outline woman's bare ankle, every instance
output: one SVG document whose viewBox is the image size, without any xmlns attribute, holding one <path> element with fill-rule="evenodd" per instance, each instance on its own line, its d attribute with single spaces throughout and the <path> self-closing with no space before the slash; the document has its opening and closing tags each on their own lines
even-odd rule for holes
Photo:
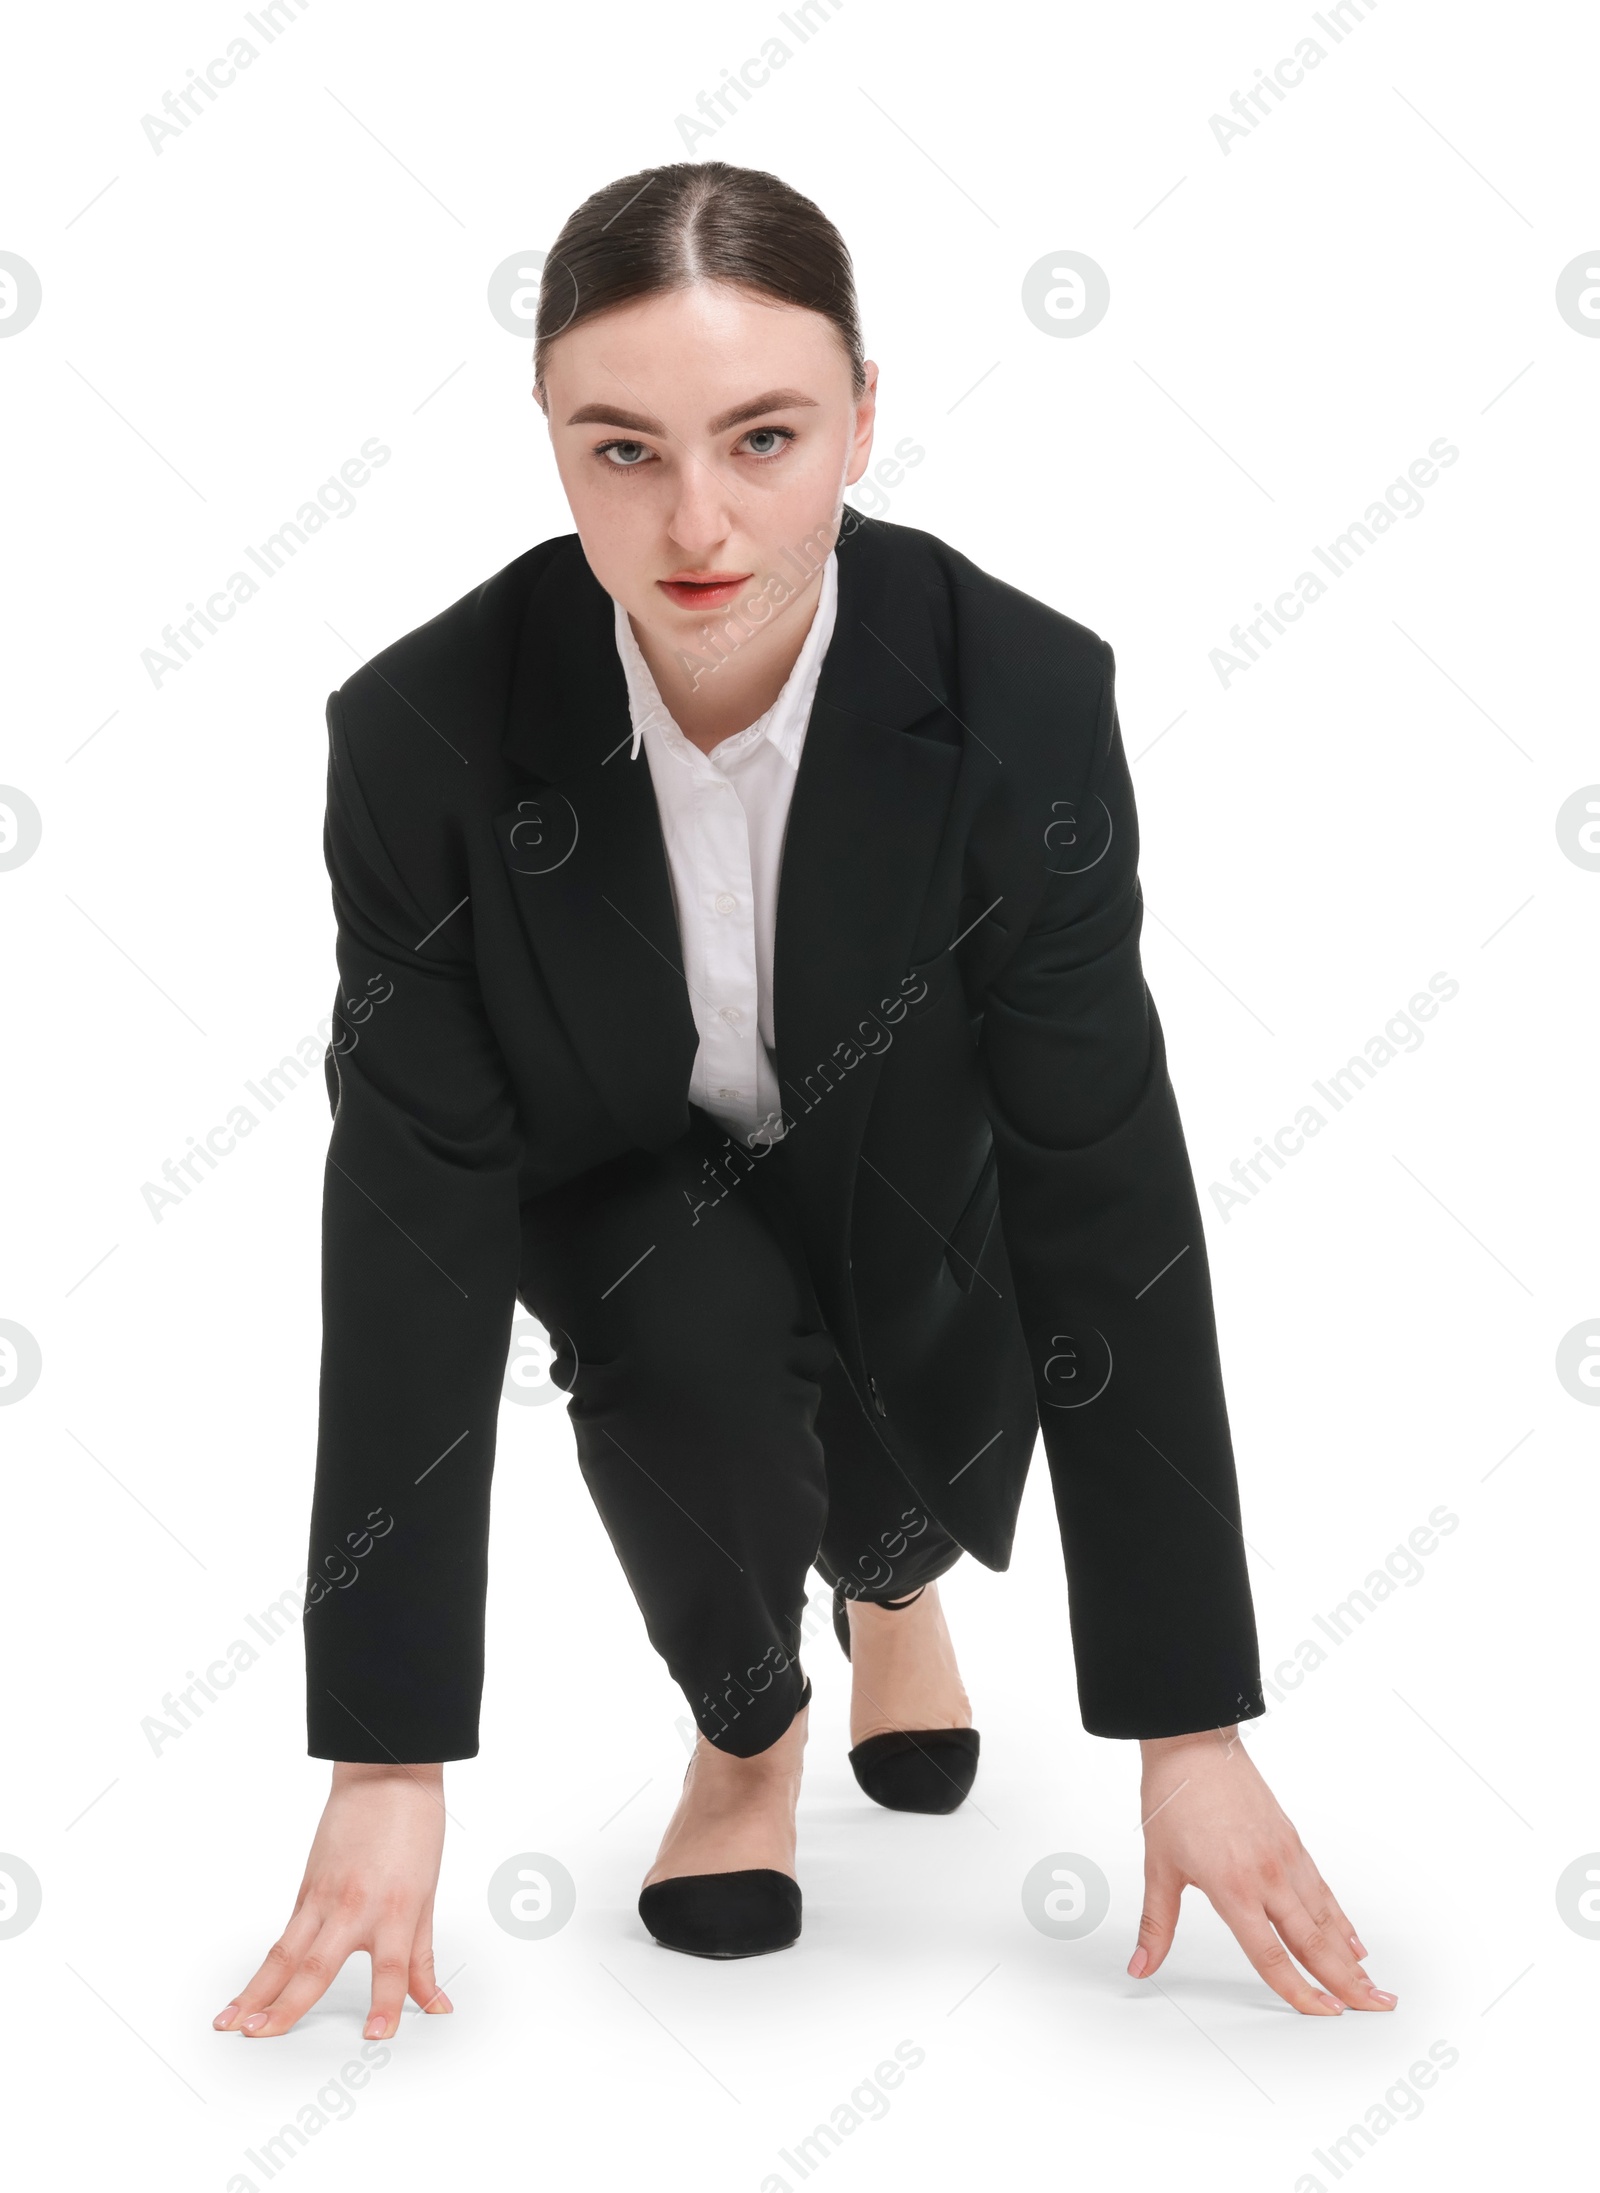
<svg viewBox="0 0 1600 2193">
<path fill-rule="evenodd" d="M 685 1775 L 682 1792 L 644 1885 L 678 1876 L 766 1867 L 794 1875 L 796 1838 L 795 1815 L 800 1790 L 809 1707 L 800 1710 L 782 1737 L 762 1752 L 745 1759 L 722 1751 L 699 1735 Z"/>
<path fill-rule="evenodd" d="M 864 1601 L 850 1601 L 852 1688 L 850 1724 L 852 1746 L 892 1730 L 972 1726 L 971 1711 L 935 1583 L 931 1582 L 913 1604 L 893 1611 Z"/>
</svg>

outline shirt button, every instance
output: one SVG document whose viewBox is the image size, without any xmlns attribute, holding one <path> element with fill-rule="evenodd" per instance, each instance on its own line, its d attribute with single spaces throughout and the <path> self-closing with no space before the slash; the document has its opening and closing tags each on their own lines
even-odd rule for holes
<svg viewBox="0 0 1600 2193">
<path fill-rule="evenodd" d="M 736 909 L 738 902 L 734 894 L 723 892 L 718 894 L 714 902 L 715 910 L 721 914 L 730 913 Z"/>
<path fill-rule="evenodd" d="M 742 1019 L 742 1010 L 729 1006 L 721 1009 L 721 1017 L 731 1023 L 736 1023 Z"/>
</svg>

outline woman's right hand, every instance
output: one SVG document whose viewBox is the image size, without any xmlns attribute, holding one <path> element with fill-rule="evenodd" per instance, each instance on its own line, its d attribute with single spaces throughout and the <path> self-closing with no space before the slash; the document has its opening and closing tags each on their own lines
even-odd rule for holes
<svg viewBox="0 0 1600 2193">
<path fill-rule="evenodd" d="M 442 1765 L 374 1765 L 342 1762 L 334 1765 L 331 1787 L 290 1921 L 245 1989 L 213 2020 L 214 2027 L 261 2039 L 284 2034 L 321 1997 L 353 1951 L 368 1950 L 372 1972 L 371 2011 L 363 2032 L 366 2039 L 389 2038 L 397 2029 L 407 1993 L 430 2015 L 454 2008 L 435 1981 L 432 1939 L 433 1906 L 441 1859 L 445 1820 Z"/>
</svg>

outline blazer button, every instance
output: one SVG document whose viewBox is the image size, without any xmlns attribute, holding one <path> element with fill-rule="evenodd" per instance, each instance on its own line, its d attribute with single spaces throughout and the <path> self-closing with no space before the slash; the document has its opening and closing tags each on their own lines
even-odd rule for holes
<svg viewBox="0 0 1600 2193">
<path fill-rule="evenodd" d="M 869 1373 L 868 1378 L 868 1385 L 876 1411 L 881 1416 L 887 1417 L 887 1410 L 874 1376 Z"/>
</svg>

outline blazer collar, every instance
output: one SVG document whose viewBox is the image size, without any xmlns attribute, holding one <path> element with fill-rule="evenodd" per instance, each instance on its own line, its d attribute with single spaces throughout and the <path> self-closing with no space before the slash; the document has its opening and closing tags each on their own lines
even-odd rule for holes
<svg viewBox="0 0 1600 2193">
<path fill-rule="evenodd" d="M 743 752 L 764 741 L 774 746 L 795 770 L 820 670 L 837 620 L 837 555 L 830 551 L 804 642 L 780 693 L 759 719 L 717 748 L 716 765 L 723 768 L 725 753 Z M 630 758 L 637 763 L 647 730 L 655 730 L 670 749 L 689 759 L 690 744 L 670 715 L 632 629 L 631 618 L 619 602 L 614 604 L 615 643 L 623 664 L 634 731 Z"/>
<path fill-rule="evenodd" d="M 528 595 L 521 621 L 502 751 L 516 767 L 546 783 L 559 784 L 632 747 L 627 683 L 615 642 L 615 604 L 593 575 L 576 533 L 566 539 Z M 837 546 L 838 594 L 835 630 L 823 663 L 816 700 L 843 706 L 849 714 L 887 729 L 905 729 L 949 700 L 933 603 L 907 579 L 892 529 L 847 509 Z"/>
</svg>

